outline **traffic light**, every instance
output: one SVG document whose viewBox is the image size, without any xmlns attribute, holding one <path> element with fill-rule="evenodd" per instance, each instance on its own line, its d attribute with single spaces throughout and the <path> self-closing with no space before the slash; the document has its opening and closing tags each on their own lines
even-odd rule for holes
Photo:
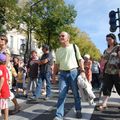
<svg viewBox="0 0 120 120">
<path fill-rule="evenodd" d="M 117 28 L 117 21 L 116 16 L 116 12 L 112 10 L 113 11 L 110 11 L 109 15 L 110 21 L 109 22 L 110 26 L 110 30 L 111 32 L 115 32 Z"/>
</svg>

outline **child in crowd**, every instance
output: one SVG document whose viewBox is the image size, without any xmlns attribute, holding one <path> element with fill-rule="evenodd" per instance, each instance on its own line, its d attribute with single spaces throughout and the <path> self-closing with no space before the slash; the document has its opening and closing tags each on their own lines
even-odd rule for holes
<svg viewBox="0 0 120 120">
<path fill-rule="evenodd" d="M 31 50 L 31 57 L 29 61 L 28 62 L 27 68 L 28 70 L 28 75 L 30 79 L 29 79 L 26 93 L 28 95 L 26 97 L 30 98 L 29 97 L 28 93 L 32 92 L 33 96 L 36 88 L 38 76 L 38 64 L 33 61 L 37 61 L 38 59 L 37 53 L 34 49 L 32 52 Z"/>
<path fill-rule="evenodd" d="M 20 94 L 21 88 L 24 96 L 26 91 L 26 90 L 25 86 L 26 88 L 25 83 L 25 75 L 26 73 L 24 68 L 23 67 L 19 67 L 18 72 L 17 79 L 16 83 L 17 81 L 16 87 L 17 87 L 16 91 L 17 95 L 15 96 L 19 96 Z"/>
<path fill-rule="evenodd" d="M 8 100 L 10 96 L 10 92 L 8 83 L 9 81 L 9 75 L 6 65 L 6 55 L 2 54 L 0 54 L 0 110 L 3 110 L 4 112 L 4 120 L 8 120 Z"/>
<path fill-rule="evenodd" d="M 19 65 L 19 61 L 20 61 L 18 57 L 14 57 L 13 60 L 13 66 L 16 72 L 17 74 L 18 72 Z M 12 89 L 15 90 L 16 88 L 16 80 L 14 76 L 13 75 L 12 85 Z M 12 64 L 12 63 L 11 62 L 11 64 Z"/>
</svg>

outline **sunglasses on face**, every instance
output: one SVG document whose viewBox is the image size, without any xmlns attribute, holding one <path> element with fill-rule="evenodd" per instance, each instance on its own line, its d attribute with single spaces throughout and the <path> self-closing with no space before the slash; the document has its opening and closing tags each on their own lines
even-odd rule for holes
<svg viewBox="0 0 120 120">
<path fill-rule="evenodd" d="M 65 37 L 65 35 L 61 35 L 58 37 Z"/>
<path fill-rule="evenodd" d="M 2 41 L 6 39 L 0 38 L 1 41 L 2 39 Z"/>
</svg>

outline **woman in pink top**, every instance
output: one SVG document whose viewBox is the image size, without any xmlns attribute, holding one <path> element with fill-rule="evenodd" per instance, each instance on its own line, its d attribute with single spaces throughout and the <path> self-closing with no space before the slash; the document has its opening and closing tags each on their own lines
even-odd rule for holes
<svg viewBox="0 0 120 120">
<path fill-rule="evenodd" d="M 102 54 L 99 64 L 100 62 L 100 72 L 103 73 L 104 71 L 104 67 L 106 62 Z"/>
</svg>

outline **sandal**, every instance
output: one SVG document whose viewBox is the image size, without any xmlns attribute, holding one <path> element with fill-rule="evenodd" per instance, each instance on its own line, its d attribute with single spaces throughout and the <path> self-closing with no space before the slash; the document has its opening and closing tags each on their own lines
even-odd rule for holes
<svg viewBox="0 0 120 120">
<path fill-rule="evenodd" d="M 108 108 L 107 107 L 107 106 L 99 105 L 101 106 L 97 107 L 97 110 L 99 111 L 103 111 Z"/>
<path fill-rule="evenodd" d="M 19 112 L 21 107 L 22 106 L 17 105 L 17 107 L 16 105 L 14 110 L 9 110 L 9 114 L 12 115 L 13 115 Z"/>
</svg>

